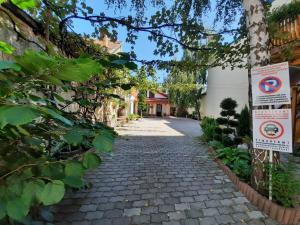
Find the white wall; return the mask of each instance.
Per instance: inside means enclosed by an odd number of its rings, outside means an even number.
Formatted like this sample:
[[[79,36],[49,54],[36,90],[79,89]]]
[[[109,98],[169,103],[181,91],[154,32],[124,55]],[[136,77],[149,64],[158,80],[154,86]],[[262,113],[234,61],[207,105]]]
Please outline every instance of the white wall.
[[[238,105],[237,110],[238,114],[244,106],[248,104],[248,71],[245,69],[236,69],[232,70],[229,68],[223,69],[218,67],[216,68],[212,68],[208,70],[207,85],[207,90],[206,94],[202,99],[201,112],[203,116],[215,117],[219,117],[220,110],[220,104],[223,99],[229,97],[237,101]]]
[[[273,10],[278,7],[279,7],[284,4],[287,4],[293,1],[294,0],[276,0],[272,2],[271,10]]]

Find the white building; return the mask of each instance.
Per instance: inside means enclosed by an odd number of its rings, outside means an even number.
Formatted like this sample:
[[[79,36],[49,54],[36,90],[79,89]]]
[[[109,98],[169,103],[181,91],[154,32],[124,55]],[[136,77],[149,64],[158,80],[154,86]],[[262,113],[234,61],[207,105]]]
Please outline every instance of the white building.
[[[210,117],[214,117],[216,118],[220,116],[220,110],[221,112],[220,104],[223,99],[229,97],[237,101],[238,105],[237,110],[238,114],[244,106],[248,104],[248,73],[247,69],[237,69],[232,70],[229,68],[225,68],[224,71],[221,67],[217,67],[208,69],[207,82],[207,89],[206,94],[202,97],[201,114],[203,118],[205,116]]]

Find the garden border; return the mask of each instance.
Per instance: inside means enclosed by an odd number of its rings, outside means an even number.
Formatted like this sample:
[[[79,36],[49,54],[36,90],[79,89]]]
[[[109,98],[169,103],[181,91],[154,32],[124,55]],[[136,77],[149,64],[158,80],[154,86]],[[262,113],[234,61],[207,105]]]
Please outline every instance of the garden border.
[[[241,181],[226,165],[224,165],[220,159],[215,158],[214,160],[223,171],[235,185],[245,196],[252,204],[262,211],[271,218],[284,225],[297,225],[300,221],[300,207],[294,208],[285,208],[271,201],[264,196],[259,193],[246,183]],[[210,152],[215,152],[214,148],[209,147]]]

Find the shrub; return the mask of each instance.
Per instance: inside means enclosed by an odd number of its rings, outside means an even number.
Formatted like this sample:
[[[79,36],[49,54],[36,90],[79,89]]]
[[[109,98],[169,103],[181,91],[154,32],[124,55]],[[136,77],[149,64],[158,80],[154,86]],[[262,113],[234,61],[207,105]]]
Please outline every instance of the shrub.
[[[131,114],[128,116],[128,120],[136,120],[140,118],[140,115],[136,114]]]
[[[201,122],[201,126],[203,133],[202,137],[201,137],[204,141],[208,142],[214,140],[215,130],[217,126],[215,119],[207,117],[204,117]]]
[[[230,98],[226,98],[221,102],[220,106],[222,109],[221,114],[220,112],[221,117],[217,118],[217,122],[219,126],[217,130],[216,128],[216,133],[218,134],[216,138],[219,140],[221,139],[224,145],[229,147],[234,145],[234,142],[230,136],[235,135],[236,127],[238,126],[238,122],[236,119],[237,115],[235,109],[237,106],[237,102],[234,100]]]
[[[252,169],[251,164],[249,160],[237,160],[233,162],[232,168],[233,172],[242,180],[247,181],[249,181],[251,176]]]
[[[297,202],[297,198],[296,198],[300,193],[300,181],[296,178],[295,173],[295,168],[296,170],[294,163],[289,162],[287,165],[279,164],[267,165],[267,169],[270,174],[271,171],[272,179],[272,196],[274,200],[285,207],[294,207],[300,202]],[[269,182],[266,182],[266,186],[265,189],[267,190],[269,186]]]
[[[243,151],[239,149],[235,148],[226,147],[226,148],[221,149],[217,150],[217,157],[223,161],[223,163],[231,167],[232,164],[233,166],[234,161],[242,159],[241,160],[251,161],[251,158],[248,152]]]
[[[248,108],[245,104],[245,106],[242,110],[238,118],[237,132],[238,136],[244,137],[247,136],[251,136],[250,123],[251,125],[250,117],[250,113]]]
[[[235,148],[225,147],[227,148],[219,149],[217,151],[217,157],[222,160],[222,162],[226,165],[239,177],[243,180],[247,181],[250,180],[251,170],[251,158],[249,153]]]
[[[219,141],[213,140],[215,141],[210,141],[209,144],[209,146],[213,148],[214,149],[221,149],[225,147],[220,141]]]

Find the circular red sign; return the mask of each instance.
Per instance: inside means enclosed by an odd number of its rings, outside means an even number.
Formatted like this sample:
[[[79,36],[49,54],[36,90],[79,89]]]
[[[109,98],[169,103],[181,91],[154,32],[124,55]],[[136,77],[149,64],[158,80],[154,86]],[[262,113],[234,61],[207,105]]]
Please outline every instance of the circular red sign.
[[[282,82],[278,77],[270,76],[263,79],[259,82],[259,89],[264,93],[269,94],[273,94],[280,90],[282,86]]]
[[[277,139],[281,137],[284,133],[284,127],[279,122],[275,121],[265,121],[265,122],[261,124],[259,130],[262,135],[266,138],[271,139]]]

